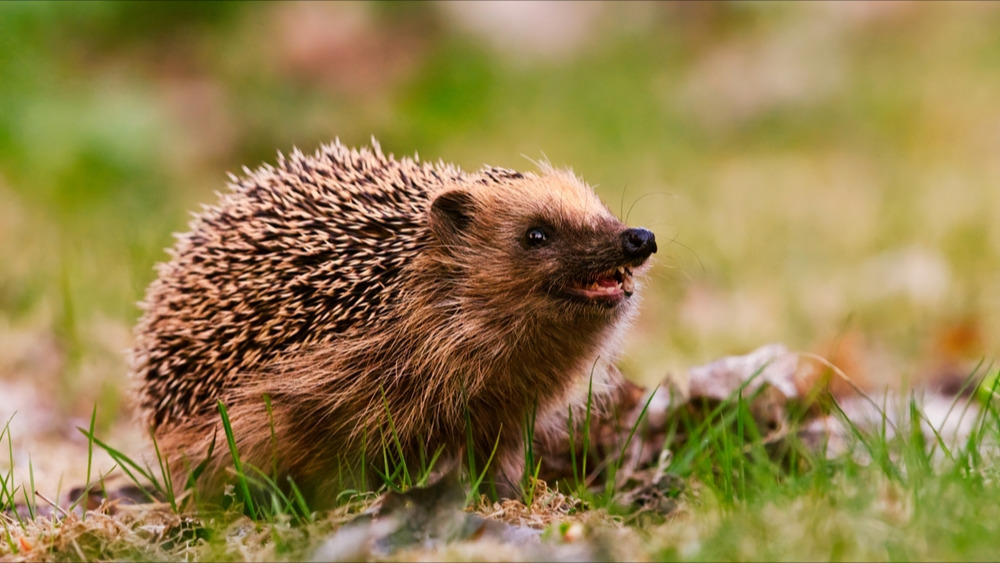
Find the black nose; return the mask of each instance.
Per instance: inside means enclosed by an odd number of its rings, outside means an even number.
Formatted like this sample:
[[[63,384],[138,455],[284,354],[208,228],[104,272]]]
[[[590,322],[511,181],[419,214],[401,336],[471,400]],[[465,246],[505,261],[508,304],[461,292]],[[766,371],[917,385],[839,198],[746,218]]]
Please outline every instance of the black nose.
[[[649,230],[642,228],[632,228],[625,230],[622,234],[622,238],[623,250],[626,257],[630,259],[644,259],[657,251],[657,247],[654,234]]]

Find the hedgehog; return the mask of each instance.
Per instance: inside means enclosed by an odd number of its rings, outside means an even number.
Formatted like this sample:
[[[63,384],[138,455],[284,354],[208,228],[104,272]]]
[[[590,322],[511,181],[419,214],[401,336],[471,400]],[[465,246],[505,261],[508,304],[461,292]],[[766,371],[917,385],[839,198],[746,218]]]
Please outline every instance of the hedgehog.
[[[336,141],[307,156],[298,149],[240,177],[230,174],[229,189],[194,217],[147,290],[129,361],[135,402],[173,476],[180,482],[196,468],[198,488],[209,496],[221,490],[232,472],[223,427],[218,404],[225,406],[241,462],[273,472],[277,483],[291,479],[317,505],[325,505],[342,488],[371,482],[367,476],[442,455],[469,456],[480,468],[487,467],[502,496],[516,494],[524,468],[524,449],[530,433],[565,433],[568,414],[601,397],[621,376],[614,367],[627,327],[636,313],[639,287],[657,245],[652,231],[626,227],[574,173],[541,163],[537,174],[487,166],[472,174],[440,161],[434,164],[384,154],[374,138],[370,147],[351,149]]]

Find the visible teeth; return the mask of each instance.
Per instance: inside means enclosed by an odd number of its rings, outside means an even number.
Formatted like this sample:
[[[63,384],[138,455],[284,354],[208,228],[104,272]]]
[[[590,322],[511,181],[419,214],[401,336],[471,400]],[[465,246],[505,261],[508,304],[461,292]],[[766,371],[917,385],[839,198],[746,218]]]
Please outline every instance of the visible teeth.
[[[633,293],[634,289],[634,283],[631,275],[624,276],[623,282],[619,285],[625,293],[629,295]]]
[[[618,292],[622,292],[627,296],[631,296],[634,290],[633,272],[628,266],[618,266],[600,274],[592,281],[578,285],[580,289],[612,295]],[[612,285],[607,285],[612,279],[615,283]]]

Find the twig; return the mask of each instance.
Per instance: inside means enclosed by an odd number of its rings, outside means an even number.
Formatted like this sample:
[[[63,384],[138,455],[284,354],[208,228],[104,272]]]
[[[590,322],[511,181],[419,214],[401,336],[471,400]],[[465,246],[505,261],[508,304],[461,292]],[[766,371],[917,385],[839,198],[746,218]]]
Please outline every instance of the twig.
[[[70,517],[70,514],[56,503],[52,500],[47,497],[39,491],[35,490],[35,495],[50,504],[50,505],[61,513],[66,517]]]

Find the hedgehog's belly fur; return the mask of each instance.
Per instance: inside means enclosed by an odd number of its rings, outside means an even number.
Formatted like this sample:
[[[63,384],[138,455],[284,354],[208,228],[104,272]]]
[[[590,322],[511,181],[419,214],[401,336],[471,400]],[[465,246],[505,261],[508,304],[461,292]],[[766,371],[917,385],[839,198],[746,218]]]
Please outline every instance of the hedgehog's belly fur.
[[[243,465],[278,470],[277,483],[291,476],[316,508],[329,505],[339,489],[378,486],[381,481],[375,470],[384,473],[385,454],[392,464],[402,459],[412,475],[441,448],[441,466],[456,458],[464,460],[464,449],[471,439],[478,469],[484,468],[495,450],[492,466],[498,490],[507,497],[516,493],[523,468],[523,425],[528,415],[537,414],[536,432],[565,432],[565,412],[575,392],[577,401],[586,397],[571,386],[592,380],[597,393],[607,386],[608,365],[596,356],[571,366],[537,357],[522,360],[536,368],[529,373],[500,372],[486,376],[471,398],[457,381],[429,390],[420,380],[439,376],[400,374],[387,378],[341,366],[332,356],[352,357],[334,345],[297,356],[263,377],[233,388],[224,396]],[[202,460],[214,440],[218,449],[201,484],[203,498],[217,498],[229,476],[232,462],[226,451],[223,431],[216,415],[194,417],[188,422],[159,428],[160,449],[167,453],[175,477],[183,475]],[[352,380],[344,389],[338,389],[337,379]],[[270,409],[262,398],[268,396]]]

